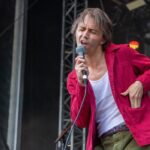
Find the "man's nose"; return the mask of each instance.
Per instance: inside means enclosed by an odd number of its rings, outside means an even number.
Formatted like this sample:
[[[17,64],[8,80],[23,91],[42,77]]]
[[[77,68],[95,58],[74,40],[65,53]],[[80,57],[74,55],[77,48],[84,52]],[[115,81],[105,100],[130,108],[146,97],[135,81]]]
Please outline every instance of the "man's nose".
[[[83,37],[86,38],[88,38],[89,34],[87,30],[86,29],[83,33]]]

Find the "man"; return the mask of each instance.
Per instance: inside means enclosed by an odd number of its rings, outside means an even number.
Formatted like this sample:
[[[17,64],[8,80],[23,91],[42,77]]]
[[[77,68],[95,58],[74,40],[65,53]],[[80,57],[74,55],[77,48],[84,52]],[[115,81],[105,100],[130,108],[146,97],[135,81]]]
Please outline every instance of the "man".
[[[73,23],[72,32],[76,40],[77,46],[82,45],[86,50],[85,58],[78,56],[75,59],[75,69],[68,75],[67,86],[69,92],[71,96],[71,117],[73,121],[75,120],[81,105],[84,94],[85,88],[87,88],[87,94],[82,109],[76,122],[76,125],[81,128],[86,127],[88,128],[88,133],[86,149],[89,150],[111,150],[150,150],[150,99],[147,92],[150,90],[150,59],[147,57],[130,48],[125,44],[116,45],[111,42],[112,32],[112,25],[111,21],[105,12],[104,12],[98,8],[86,8]],[[83,70],[87,72],[88,76],[88,82],[85,87],[82,75]],[[98,143],[99,147],[95,147]]]

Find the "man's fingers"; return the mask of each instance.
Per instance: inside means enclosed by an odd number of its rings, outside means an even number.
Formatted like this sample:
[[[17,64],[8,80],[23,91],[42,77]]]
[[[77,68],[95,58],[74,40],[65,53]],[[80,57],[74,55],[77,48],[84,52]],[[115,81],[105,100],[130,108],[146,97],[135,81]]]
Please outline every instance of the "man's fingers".
[[[131,104],[132,109],[133,108],[137,108],[141,107],[141,99],[132,99],[130,100]]]
[[[129,94],[128,90],[126,90],[126,91],[121,93],[121,95],[126,96]]]

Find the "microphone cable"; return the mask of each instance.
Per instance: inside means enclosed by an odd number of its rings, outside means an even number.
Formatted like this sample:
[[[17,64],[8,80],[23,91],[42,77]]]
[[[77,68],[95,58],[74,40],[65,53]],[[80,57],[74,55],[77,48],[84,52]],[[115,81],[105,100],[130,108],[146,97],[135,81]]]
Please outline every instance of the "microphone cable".
[[[69,140],[71,134],[75,126],[75,124],[79,116],[83,106],[87,92],[87,80],[84,80],[84,84],[85,88],[83,99],[82,99],[80,107],[77,115],[71,126],[71,128],[69,132],[66,140],[65,145],[63,150],[66,150]]]

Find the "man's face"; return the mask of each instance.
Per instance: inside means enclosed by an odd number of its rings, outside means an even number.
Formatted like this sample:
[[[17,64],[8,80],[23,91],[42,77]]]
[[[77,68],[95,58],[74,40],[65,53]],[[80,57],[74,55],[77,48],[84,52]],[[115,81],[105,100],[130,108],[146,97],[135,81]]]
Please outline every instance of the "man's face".
[[[103,35],[98,26],[93,18],[87,15],[84,20],[84,22],[79,23],[76,31],[76,36],[75,34],[76,38],[77,46],[80,45],[84,45],[87,50],[90,49],[98,49],[96,48],[101,47],[104,42]]]

